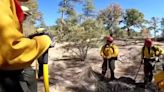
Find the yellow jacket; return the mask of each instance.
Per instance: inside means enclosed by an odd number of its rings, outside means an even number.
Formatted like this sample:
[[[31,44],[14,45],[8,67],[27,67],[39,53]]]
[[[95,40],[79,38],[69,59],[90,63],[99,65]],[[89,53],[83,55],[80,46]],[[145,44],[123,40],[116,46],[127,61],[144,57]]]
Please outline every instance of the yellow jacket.
[[[164,55],[164,50],[163,50],[157,46],[153,46],[149,49],[151,50],[148,50],[148,47],[144,46],[142,49],[142,58],[151,59],[155,58],[155,56]]]
[[[116,45],[112,44],[110,45],[106,44],[101,48],[100,53],[100,55],[104,58],[108,58],[108,59],[113,57],[117,57],[119,52],[118,47]]]
[[[154,81],[157,86],[162,89],[164,89],[164,71],[160,71],[160,72],[154,75]]]
[[[0,7],[1,5],[0,12],[0,21],[1,19],[0,26],[0,70],[13,70],[22,69],[31,65],[32,62],[39,57],[49,48],[51,41],[51,39],[47,36],[46,35],[34,37],[33,39],[25,38],[23,34],[20,32],[19,31],[20,28],[16,13],[16,9],[15,7],[14,0],[0,0]]]

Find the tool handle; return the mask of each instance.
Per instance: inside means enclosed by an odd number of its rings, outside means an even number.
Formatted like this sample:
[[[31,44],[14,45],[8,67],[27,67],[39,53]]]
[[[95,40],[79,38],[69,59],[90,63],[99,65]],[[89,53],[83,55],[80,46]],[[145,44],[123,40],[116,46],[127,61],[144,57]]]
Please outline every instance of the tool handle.
[[[49,89],[49,77],[48,64],[48,49],[43,55],[43,61],[41,62],[43,65],[43,74],[44,84],[45,92],[50,92]]]
[[[49,87],[49,77],[48,68],[48,64],[43,64],[43,74],[44,84],[45,92],[50,92]]]
[[[45,64],[48,64],[48,49],[43,55],[43,62],[41,63]]]
[[[48,64],[48,49],[38,60],[39,64]]]

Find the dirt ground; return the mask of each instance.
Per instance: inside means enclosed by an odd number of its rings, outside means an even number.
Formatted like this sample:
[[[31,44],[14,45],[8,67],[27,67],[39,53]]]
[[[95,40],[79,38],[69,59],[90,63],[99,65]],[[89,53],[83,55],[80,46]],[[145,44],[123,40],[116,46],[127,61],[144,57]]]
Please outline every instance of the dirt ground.
[[[81,73],[83,73],[87,67],[91,66],[94,71],[101,72],[101,65],[103,61],[99,53],[100,47],[98,48],[93,48],[90,50],[89,50],[87,59],[84,61],[85,62],[68,59],[70,53],[61,48],[65,43],[61,44],[59,44],[57,43],[55,47],[50,49],[49,52],[49,72],[50,88],[50,92],[72,92],[68,90],[67,91],[66,87],[71,85],[72,86],[76,85],[77,86],[80,81],[80,77]],[[141,42],[132,41],[128,43],[129,42],[121,41],[115,41],[119,47],[119,55],[118,59],[115,64],[116,66],[115,73],[117,78],[121,77],[122,76],[130,77],[130,78],[134,79],[136,77],[136,80],[138,82],[142,82],[143,80],[143,66],[141,66],[141,68],[137,76],[137,78],[136,75],[136,74],[139,68],[141,60],[140,58],[141,53],[140,52],[143,45],[143,43]],[[38,82],[38,92],[44,92],[43,82],[39,81],[41,82]],[[164,42],[155,42],[155,45],[159,45],[160,47],[164,49]],[[157,68],[161,67],[160,64],[162,63],[159,63]],[[163,57],[162,59],[161,57],[161,61],[164,61]]]

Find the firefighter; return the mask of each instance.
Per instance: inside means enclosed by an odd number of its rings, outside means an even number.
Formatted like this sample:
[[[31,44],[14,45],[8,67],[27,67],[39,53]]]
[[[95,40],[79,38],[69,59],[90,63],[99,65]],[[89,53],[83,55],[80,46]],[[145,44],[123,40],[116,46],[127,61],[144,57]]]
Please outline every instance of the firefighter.
[[[103,58],[102,71],[102,75],[105,76],[108,66],[109,67],[111,75],[111,78],[109,79],[113,79],[111,80],[115,79],[114,71],[115,67],[115,60],[117,60],[118,54],[119,51],[117,46],[113,43],[113,38],[111,36],[107,36],[106,39],[106,44],[103,46],[102,47],[100,53],[100,54]]]
[[[35,59],[37,59],[45,53],[49,47],[51,43],[51,40],[49,36],[44,34],[40,35],[33,36],[30,40],[30,38],[26,38],[23,34],[22,24],[25,18],[24,13],[21,8],[20,2],[18,1],[29,1],[27,0],[1,0],[0,3],[1,8],[0,9],[0,21],[1,19],[0,26],[0,33],[1,31],[0,38],[0,86],[0,92],[14,92],[12,91],[19,92],[37,92],[36,84],[37,83],[32,80],[35,78],[35,74],[31,67],[29,66],[32,64]]]
[[[158,57],[163,54],[164,54],[164,51],[160,48],[158,46],[154,46],[153,43],[153,42],[150,38],[146,38],[144,42],[144,46],[142,48],[142,53],[141,57],[142,59],[142,63],[144,63],[144,82],[145,84],[152,81],[153,75],[153,71],[155,64],[153,67],[152,62],[156,62],[159,61]]]

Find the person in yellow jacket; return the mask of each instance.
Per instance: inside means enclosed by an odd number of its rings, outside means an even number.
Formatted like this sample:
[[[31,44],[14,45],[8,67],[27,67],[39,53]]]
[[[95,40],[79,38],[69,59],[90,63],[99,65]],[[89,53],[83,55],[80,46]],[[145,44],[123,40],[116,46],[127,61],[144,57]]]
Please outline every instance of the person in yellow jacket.
[[[19,1],[27,1],[29,0],[22,0],[16,1],[18,0],[0,0],[0,7],[1,5],[0,12],[0,21],[1,19],[0,26],[0,92],[14,92],[12,91],[18,92],[36,92],[37,89],[32,88],[32,86],[31,89],[29,88],[30,87],[28,83],[32,83],[32,81],[29,82],[28,79],[30,79],[30,77],[33,78],[33,76],[29,76],[25,75],[26,69],[30,68],[29,70],[31,69],[30,66],[33,62],[34,60],[39,58],[40,56],[46,52],[49,47],[51,43],[51,40],[49,36],[45,35],[38,35],[31,38],[26,38],[23,34],[22,27],[22,23],[24,20],[24,16],[23,12],[19,3],[21,3]],[[33,89],[35,90],[35,91],[32,91],[30,90]],[[26,79],[25,78],[29,77]]]
[[[111,80],[115,79],[114,71],[115,67],[115,60],[117,60],[118,54],[119,51],[117,46],[113,44],[113,38],[111,36],[107,36],[106,39],[106,44],[103,46],[102,47],[100,53],[100,54],[103,58],[102,71],[102,75],[105,76],[107,69],[107,65],[109,67],[111,75],[111,78],[109,79],[113,79]]]
[[[141,57],[144,62],[144,82],[145,84],[152,81],[153,76],[153,72],[154,66],[150,63],[153,62],[157,62],[158,61],[157,57],[161,56],[159,55],[164,55],[164,50],[163,50],[157,46],[154,46],[152,40],[150,38],[146,38],[148,39],[145,39],[144,45],[142,49],[142,52]]]

